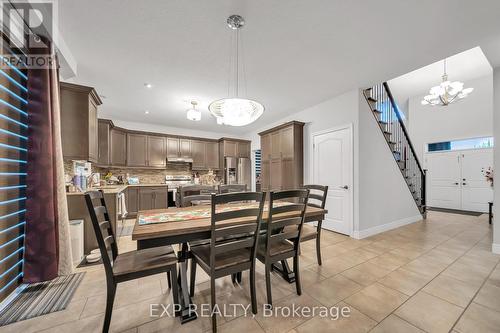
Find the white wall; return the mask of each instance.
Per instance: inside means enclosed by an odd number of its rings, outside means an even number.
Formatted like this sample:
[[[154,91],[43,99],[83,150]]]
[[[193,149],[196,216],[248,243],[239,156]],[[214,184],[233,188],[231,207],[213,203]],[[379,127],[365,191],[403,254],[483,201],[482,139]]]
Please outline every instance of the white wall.
[[[249,134],[247,138],[252,140],[252,150],[260,148],[260,138],[258,133],[262,131],[292,120],[302,121],[306,123],[304,131],[304,183],[310,183],[312,179],[310,167],[310,161],[312,157],[312,147],[311,142],[313,133],[347,124],[353,124],[353,151],[354,157],[353,174],[354,178],[353,191],[354,196],[353,209],[354,236],[358,238],[367,236],[404,223],[415,222],[419,217],[419,213],[399,170],[378,126],[373,117],[360,91],[356,89],[289,116]]]
[[[171,127],[146,123],[133,122],[125,121],[117,119],[112,119],[114,125],[120,127],[132,130],[144,131],[176,135],[180,135],[187,136],[207,138],[214,139],[219,139],[222,137],[228,137],[229,135],[219,132],[212,132],[181,128],[175,127]]]
[[[493,112],[493,78],[491,74],[477,79],[465,82],[466,87],[473,87],[474,90],[469,97],[463,100],[444,107],[433,107],[421,105],[421,100],[425,94],[411,97],[409,101],[409,119],[408,124],[411,139],[420,161],[423,161],[424,148],[425,144],[450,140],[489,136],[493,135],[493,126],[492,122]]]
[[[493,120],[495,144],[494,149],[494,166],[500,166],[500,144],[498,144],[500,141],[500,66],[494,69],[493,79],[494,93],[494,105]],[[492,249],[494,253],[500,254],[500,225],[499,227],[500,219],[500,191],[499,180],[496,179],[494,189],[494,200],[493,213],[495,217],[493,225],[493,242]],[[500,174],[496,170],[497,175]]]

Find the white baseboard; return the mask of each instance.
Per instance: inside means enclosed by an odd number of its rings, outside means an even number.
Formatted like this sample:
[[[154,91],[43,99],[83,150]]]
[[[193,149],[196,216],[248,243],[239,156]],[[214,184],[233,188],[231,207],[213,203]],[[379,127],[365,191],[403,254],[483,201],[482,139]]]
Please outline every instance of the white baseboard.
[[[500,244],[492,243],[492,252],[496,254],[500,254]]]
[[[390,230],[406,225],[417,222],[423,220],[421,215],[414,216],[398,220],[381,225],[358,231],[354,231],[352,237],[356,239],[361,239],[381,233]]]

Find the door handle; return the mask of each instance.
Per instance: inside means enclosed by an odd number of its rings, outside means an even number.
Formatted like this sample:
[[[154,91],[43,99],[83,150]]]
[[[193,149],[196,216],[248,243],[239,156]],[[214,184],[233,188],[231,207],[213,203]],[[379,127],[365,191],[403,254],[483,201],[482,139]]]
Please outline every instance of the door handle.
[[[348,185],[343,185],[345,186],[339,186],[339,188],[347,190],[349,188]]]
[[[465,183],[465,182],[461,184],[463,185],[468,185]]]
[[[453,184],[458,185],[459,185],[459,182],[456,182]]]

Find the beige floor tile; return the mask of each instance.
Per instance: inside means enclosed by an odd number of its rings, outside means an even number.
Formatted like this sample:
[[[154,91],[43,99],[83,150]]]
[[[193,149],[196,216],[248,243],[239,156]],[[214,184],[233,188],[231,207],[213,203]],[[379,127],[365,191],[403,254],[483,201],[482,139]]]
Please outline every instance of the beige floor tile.
[[[462,308],[423,292],[419,292],[399,308],[395,313],[398,316],[421,329],[422,329],[430,333],[439,332],[449,332],[452,327],[461,314],[464,308]]]
[[[482,266],[462,261],[460,259],[452,264],[443,271],[441,275],[452,277],[459,280],[475,286],[480,286],[484,281],[487,277],[490,272],[490,270]]]
[[[485,283],[481,288],[479,292],[475,298],[474,297],[474,302],[500,312],[500,287],[493,284]]]
[[[304,292],[301,296],[293,295],[287,297],[273,304],[273,309],[268,309],[264,310],[265,305],[261,305],[255,318],[261,327],[268,333],[281,333],[287,332],[292,329],[303,323],[311,318],[311,316],[307,314],[303,316],[300,312],[296,315],[289,315],[289,313],[280,309],[292,309],[293,306],[310,308],[322,306],[319,302]]]
[[[340,308],[346,307],[350,309],[349,317],[339,317],[338,319],[334,320],[328,317],[320,317],[318,316],[313,318],[294,329],[299,333],[308,333],[312,332],[317,333],[333,333],[337,332],[342,333],[360,333],[369,332],[376,324],[376,322],[356,309],[344,303],[340,303],[335,305]]]
[[[341,274],[358,283],[362,285],[367,286],[375,282],[390,273],[391,271],[375,264],[370,262],[366,262],[342,272]]]
[[[104,320],[104,315],[99,315],[77,320],[73,321],[65,324],[54,327],[48,328],[50,329],[39,331],[46,333],[69,333],[67,332],[75,333],[79,333],[98,332],[102,331]]]
[[[472,299],[478,290],[478,287],[444,275],[439,275],[423,288],[423,292],[424,291],[434,296],[436,296],[456,305],[460,306],[465,308],[469,303]]]
[[[379,280],[379,284],[380,283],[388,287],[399,291],[409,296],[411,296],[427,284],[432,278],[432,276],[425,275],[406,270],[403,268],[399,268],[401,269],[396,270],[389,274],[385,277]]]
[[[475,303],[471,303],[462,316],[456,325],[454,329],[458,332],[463,333],[475,333],[479,332],[484,333],[495,333],[499,331],[500,325],[500,313]]]
[[[406,246],[408,247],[397,248],[390,251],[388,252],[390,253],[405,257],[411,260],[416,258],[420,256],[426,252],[427,251],[420,248],[419,248],[411,246]]]
[[[425,332],[414,326],[402,319],[395,315],[390,315],[377,325],[370,333],[425,333]]]
[[[361,285],[341,275],[338,275],[331,278],[324,280],[317,284],[308,288],[306,292],[321,303],[326,306],[332,306],[349,296],[360,290],[362,287]]]
[[[500,267],[497,266],[497,267],[491,274],[488,279],[488,283],[492,284],[498,287],[500,287]]]
[[[390,253],[385,253],[369,261],[370,262],[382,268],[384,268],[390,271],[392,271],[400,267],[410,261],[411,260],[407,258],[396,254]]]
[[[351,305],[369,317],[379,322],[386,317],[408,299],[408,296],[393,289],[388,288],[380,284],[376,283],[363,289],[344,300],[346,303]]]
[[[331,277],[354,266],[358,264],[357,262],[342,258],[343,257],[335,257],[335,258],[324,260],[321,266],[318,265],[309,267],[312,270],[326,277]]]
[[[219,327],[217,331],[220,333],[231,333],[235,332],[256,333],[264,333],[264,331],[259,325],[256,320],[250,317],[241,317],[234,320],[224,324]]]
[[[438,259],[434,259],[431,257],[426,257],[426,259],[422,256],[401,267],[416,273],[431,276],[436,276],[449,265],[445,263]]]
[[[325,277],[319,273],[308,268],[309,269],[304,269],[300,271],[300,277],[302,286],[306,288],[310,285],[314,285],[326,279],[326,277]]]

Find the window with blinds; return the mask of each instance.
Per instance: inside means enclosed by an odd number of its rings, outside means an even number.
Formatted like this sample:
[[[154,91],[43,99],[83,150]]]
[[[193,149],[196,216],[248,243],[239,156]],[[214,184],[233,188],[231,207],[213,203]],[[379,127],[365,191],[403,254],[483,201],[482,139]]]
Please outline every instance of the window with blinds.
[[[15,67],[7,59],[19,53],[17,49],[15,54],[6,39],[2,34],[0,77],[0,301],[6,298],[21,282],[23,275],[23,257],[24,253],[26,188],[27,140],[28,142],[27,131],[28,127],[27,98],[28,91],[27,84],[28,79],[26,66],[19,60]]]
[[[260,149],[255,151],[254,159],[255,163],[255,169],[256,177],[260,176],[261,172],[261,151]]]

